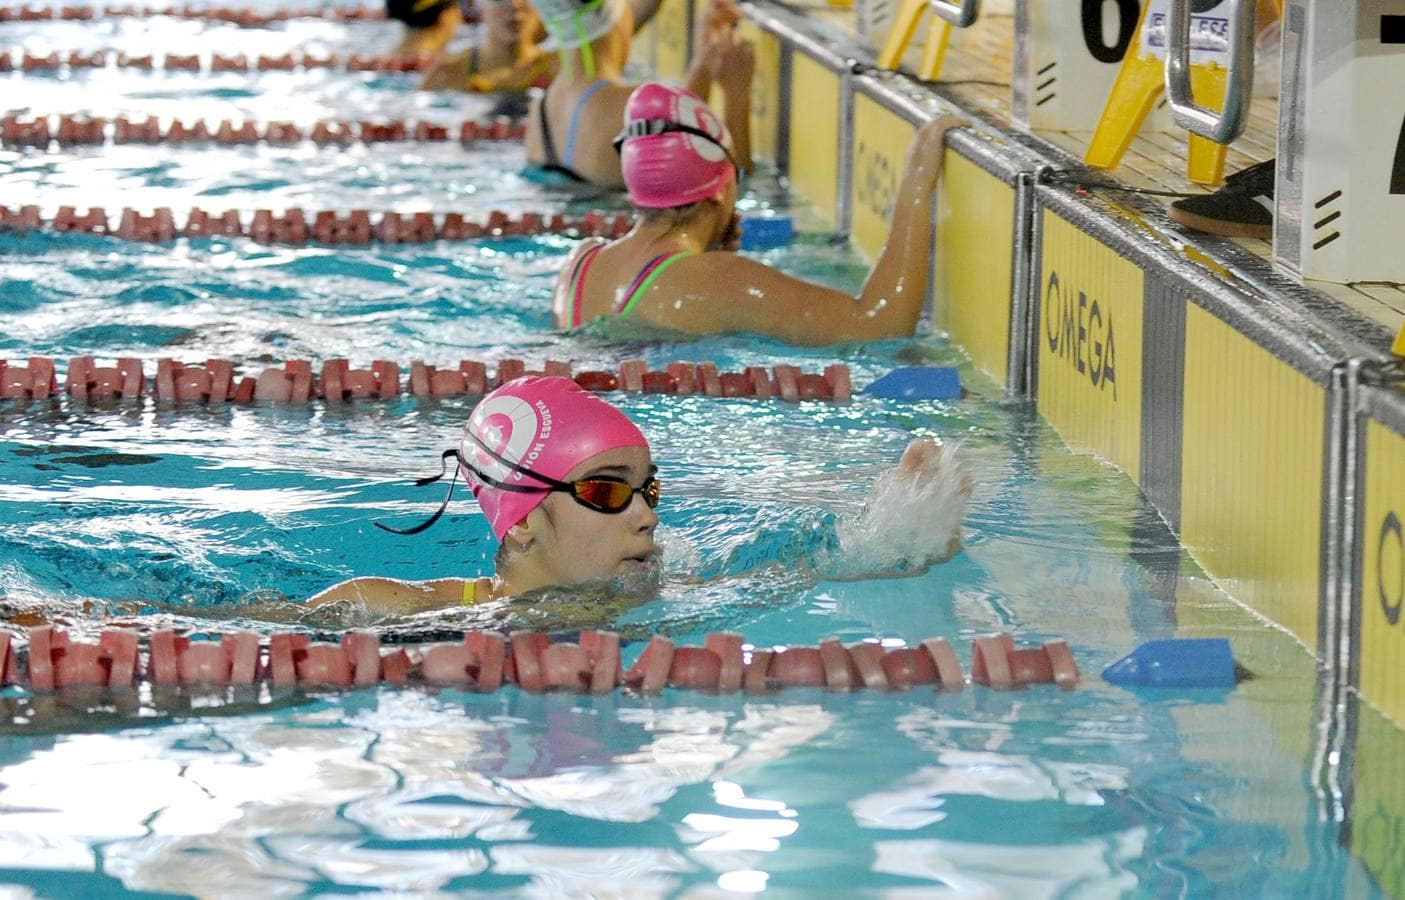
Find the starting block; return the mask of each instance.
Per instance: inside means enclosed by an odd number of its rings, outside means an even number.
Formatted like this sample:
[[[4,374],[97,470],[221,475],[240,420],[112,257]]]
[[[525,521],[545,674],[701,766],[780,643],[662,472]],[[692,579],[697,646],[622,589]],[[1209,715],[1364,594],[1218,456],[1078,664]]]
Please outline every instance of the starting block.
[[[1165,88],[1172,69],[1188,71],[1189,93],[1207,107],[1225,108],[1231,61],[1243,63],[1233,48],[1252,37],[1254,5],[1246,0],[1223,0],[1191,16],[1188,63],[1182,67],[1178,58],[1167,64],[1171,53],[1172,11],[1189,0],[1148,0],[1142,11],[1134,44],[1127,50],[1084,159],[1091,166],[1115,169],[1152,107]],[[1187,178],[1201,184],[1217,184],[1222,178],[1226,146],[1191,132],[1187,163]],[[1248,80],[1252,82],[1252,55],[1249,60]]]
[[[930,8],[935,16],[929,29],[917,75],[924,80],[933,81],[938,77],[953,27],[968,28],[975,22],[979,14],[979,0],[960,0],[954,3],[947,0],[903,0],[877,60],[878,68],[896,71],[906,50],[912,39],[925,9]]]

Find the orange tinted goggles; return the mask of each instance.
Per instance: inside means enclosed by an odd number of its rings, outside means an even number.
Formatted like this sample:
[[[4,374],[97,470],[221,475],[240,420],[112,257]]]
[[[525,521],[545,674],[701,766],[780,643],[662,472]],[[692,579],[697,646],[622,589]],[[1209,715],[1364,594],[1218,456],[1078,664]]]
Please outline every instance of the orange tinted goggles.
[[[604,513],[620,513],[627,509],[636,493],[640,495],[649,508],[655,508],[659,503],[661,487],[659,478],[651,476],[638,489],[623,480],[607,476],[598,476],[567,483],[556,490],[568,491],[576,502],[590,509]]]

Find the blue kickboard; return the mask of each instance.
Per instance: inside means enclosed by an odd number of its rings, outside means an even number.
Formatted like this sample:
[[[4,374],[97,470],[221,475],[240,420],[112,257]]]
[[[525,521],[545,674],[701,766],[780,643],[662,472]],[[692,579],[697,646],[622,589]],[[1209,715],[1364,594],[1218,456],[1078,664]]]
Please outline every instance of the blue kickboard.
[[[795,234],[792,220],[786,216],[763,217],[742,217],[741,224],[740,248],[744,250],[754,250],[785,246],[793,241]]]
[[[872,382],[864,389],[864,393],[886,398],[915,400],[930,399],[961,399],[962,389],[957,369],[949,367],[914,366],[896,368]]]
[[[1233,688],[1236,683],[1236,668],[1228,640],[1222,638],[1172,639],[1147,641],[1122,658],[1110,664],[1103,670],[1102,677],[1108,682],[1130,687],[1182,688]]]

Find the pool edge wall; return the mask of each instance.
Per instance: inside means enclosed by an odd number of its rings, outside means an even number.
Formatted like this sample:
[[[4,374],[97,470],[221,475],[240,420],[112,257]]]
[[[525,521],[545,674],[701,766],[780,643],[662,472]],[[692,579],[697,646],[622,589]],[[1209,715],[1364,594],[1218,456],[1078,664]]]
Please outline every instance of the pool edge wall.
[[[1097,454],[1125,472],[1215,582],[1234,598],[1291,633],[1315,656],[1320,670],[1312,744],[1322,809],[1341,822],[1339,840],[1363,861],[1387,893],[1405,891],[1405,790],[1396,750],[1405,745],[1405,559],[1405,393],[1387,381],[1389,334],[1288,279],[1232,270],[1158,231],[1155,212],[1052,184],[1046,173],[1069,163],[1046,155],[1028,135],[986,130],[951,134],[937,195],[930,316],[1009,394],[1027,396],[1073,449]],[[795,12],[757,2],[748,6],[742,33],[758,45],[752,116],[754,154],[775,164],[826,222],[870,259],[880,250],[908,142],[917,125],[952,105],[903,76],[871,71],[869,52],[823,36]],[[692,37],[693,0],[667,0],[656,24],[641,31],[642,54],[660,76],[678,78],[687,66],[677,35]],[[1350,809],[1358,799],[1368,816],[1356,826]]]

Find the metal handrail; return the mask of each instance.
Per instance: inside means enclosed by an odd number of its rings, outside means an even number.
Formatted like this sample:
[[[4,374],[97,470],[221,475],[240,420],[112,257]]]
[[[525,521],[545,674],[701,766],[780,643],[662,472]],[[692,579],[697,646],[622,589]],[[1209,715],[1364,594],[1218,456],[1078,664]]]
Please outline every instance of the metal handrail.
[[[951,0],[928,0],[930,6],[935,14],[955,27],[964,28],[970,27],[978,17],[979,12],[980,0],[960,0],[960,2],[951,2]]]
[[[1248,0],[1229,0],[1232,37],[1227,65],[1225,101],[1220,112],[1195,104],[1192,95],[1190,53],[1191,0],[1169,0],[1165,70],[1167,97],[1173,119],[1178,126],[1221,144],[1228,144],[1242,133],[1253,84],[1254,4]]]

